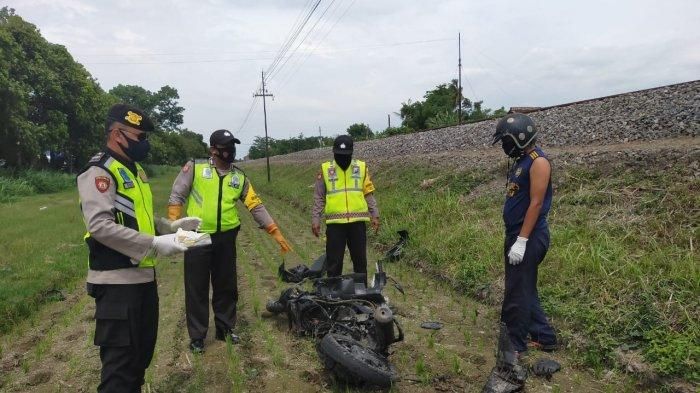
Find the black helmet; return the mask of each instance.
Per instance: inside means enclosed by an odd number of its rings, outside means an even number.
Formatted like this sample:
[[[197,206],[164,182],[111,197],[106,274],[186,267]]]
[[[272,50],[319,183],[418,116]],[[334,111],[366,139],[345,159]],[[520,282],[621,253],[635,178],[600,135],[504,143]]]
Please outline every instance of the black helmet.
[[[506,154],[516,156],[522,154],[522,151],[535,140],[537,133],[536,127],[532,119],[526,115],[517,113],[515,114],[510,114],[500,119],[496,126],[496,130],[493,136],[492,145],[503,140],[504,144],[511,145],[511,139],[515,149],[507,149],[513,152],[506,151]]]

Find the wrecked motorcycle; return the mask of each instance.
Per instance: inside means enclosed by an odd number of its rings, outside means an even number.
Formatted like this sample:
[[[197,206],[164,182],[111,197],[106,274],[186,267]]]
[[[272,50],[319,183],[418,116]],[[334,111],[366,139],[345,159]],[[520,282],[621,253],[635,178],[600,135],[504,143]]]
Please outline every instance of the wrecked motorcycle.
[[[383,270],[380,261],[371,286],[365,286],[367,274],[351,274],[335,277],[320,278],[323,264],[318,262],[322,257],[309,268],[297,267],[289,271],[284,270],[284,266],[279,267],[281,278],[286,281],[307,280],[312,282],[312,290],[308,291],[297,285],[284,290],[279,298],[268,302],[266,309],[273,314],[286,313],[291,331],[302,336],[310,336],[315,338],[317,351],[325,369],[329,370],[341,381],[355,385],[389,387],[398,377],[397,372],[388,359],[390,345],[401,341],[405,338],[400,326],[381,291],[390,279]],[[398,290],[403,291],[397,282],[393,281]]]

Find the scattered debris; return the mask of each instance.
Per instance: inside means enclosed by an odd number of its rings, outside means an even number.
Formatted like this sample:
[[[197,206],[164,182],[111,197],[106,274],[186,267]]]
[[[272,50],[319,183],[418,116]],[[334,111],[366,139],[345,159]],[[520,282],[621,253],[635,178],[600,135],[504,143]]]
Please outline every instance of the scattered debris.
[[[442,329],[443,325],[443,323],[436,321],[426,321],[421,324],[421,328],[425,329],[434,330],[438,330]]]
[[[561,365],[556,361],[552,359],[546,358],[540,358],[532,367],[532,371],[534,375],[544,377],[549,381],[553,374],[561,370]]]
[[[384,261],[395,261],[399,260],[402,256],[403,249],[407,243],[409,239],[409,235],[407,230],[400,230],[396,232],[400,238],[385,254]]]
[[[429,179],[425,179],[421,182],[420,187],[421,189],[425,190],[432,187],[435,183],[437,180],[437,178],[433,178]]]
[[[528,373],[526,368],[519,364],[518,354],[514,349],[510,341],[505,324],[501,322],[496,359],[496,365],[492,370],[486,383],[482,390],[482,393],[505,393],[518,392],[523,390]]]

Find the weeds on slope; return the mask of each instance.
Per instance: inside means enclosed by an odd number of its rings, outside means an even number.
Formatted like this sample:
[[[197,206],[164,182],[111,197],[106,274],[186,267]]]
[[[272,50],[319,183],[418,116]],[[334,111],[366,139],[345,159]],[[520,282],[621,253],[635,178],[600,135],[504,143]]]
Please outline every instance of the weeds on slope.
[[[554,172],[555,200],[550,214],[551,248],[540,272],[540,288],[543,305],[570,346],[577,348],[581,361],[598,369],[612,365],[616,349],[640,351],[661,375],[679,376],[692,382],[699,381],[700,328],[698,324],[700,283],[697,250],[697,228],[700,221],[700,182],[691,169],[681,165],[641,168],[640,163],[623,163],[588,167],[556,167]],[[394,243],[396,229],[408,229],[412,240],[407,254],[411,262],[428,267],[469,292],[491,290],[498,297],[498,282],[503,272],[501,208],[503,201],[502,170],[464,169],[457,171],[402,162],[370,168],[377,190],[376,194],[382,218],[382,229],[377,237],[370,235],[369,241],[385,245]],[[313,165],[287,164],[272,166],[272,184],[264,182],[264,167],[245,167],[262,195],[271,194],[310,214],[314,181],[319,168]]]

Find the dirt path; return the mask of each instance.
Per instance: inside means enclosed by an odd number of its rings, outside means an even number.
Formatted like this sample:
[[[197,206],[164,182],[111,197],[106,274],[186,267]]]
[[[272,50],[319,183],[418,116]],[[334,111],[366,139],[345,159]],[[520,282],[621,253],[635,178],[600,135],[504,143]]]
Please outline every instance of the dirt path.
[[[163,261],[158,268],[160,307],[159,335],[155,356],[147,374],[146,392],[275,392],[279,391],[300,392],[347,391],[346,387],[337,386],[323,370],[311,339],[295,337],[288,332],[286,318],[270,315],[264,310],[266,301],[277,296],[287,286],[276,278],[276,270],[280,260],[277,246],[264,231],[257,230],[248,213],[242,212],[243,227],[238,242],[238,267],[240,299],[238,328],[243,339],[243,344],[233,346],[213,339],[213,321],[206,342],[206,354],[194,357],[188,350],[189,341],[185,325],[182,266],[180,261]],[[392,359],[403,379],[391,390],[399,392],[479,392],[493,364],[498,308],[478,303],[455,292],[444,283],[425,276],[420,271],[399,262],[386,266],[386,270],[405,286],[406,297],[391,287],[386,293],[397,312],[406,334],[406,342],[394,345]],[[94,392],[99,379],[99,358],[97,348],[92,345],[94,304],[80,285],[75,292],[67,295],[65,300],[50,304],[9,334],[0,339],[5,350],[0,361],[0,392]],[[552,356],[563,364],[563,370],[550,381],[534,378],[528,380],[528,392],[598,392],[634,390],[633,384],[615,371],[598,376],[573,364],[565,351]],[[307,264],[323,252],[323,242],[310,234],[307,214],[269,196],[264,200],[295,249],[295,253],[285,263],[290,267],[302,262]],[[444,328],[438,332],[421,329],[420,322],[432,320],[444,322]],[[379,254],[370,250],[369,261],[376,261]],[[534,352],[535,359],[542,355]]]

